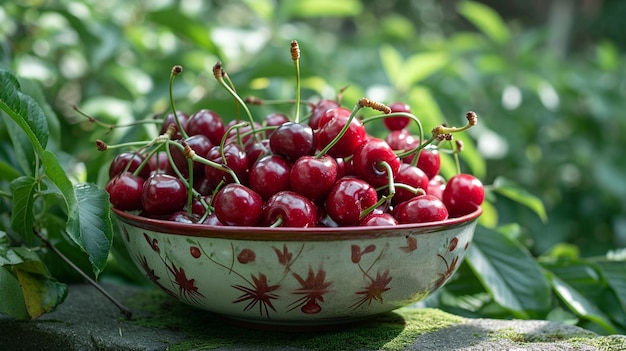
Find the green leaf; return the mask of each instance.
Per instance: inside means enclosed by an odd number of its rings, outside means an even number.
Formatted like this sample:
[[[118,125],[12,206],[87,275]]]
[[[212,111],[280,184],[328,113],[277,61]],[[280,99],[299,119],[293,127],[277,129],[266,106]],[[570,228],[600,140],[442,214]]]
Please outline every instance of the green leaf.
[[[537,197],[513,182],[503,177],[499,177],[494,180],[493,186],[493,190],[506,197],[527,207],[537,214],[545,224],[548,220],[546,211],[542,201]]]
[[[414,84],[419,82],[438,71],[447,65],[449,60],[448,54],[444,52],[429,52],[425,53],[420,53],[410,56],[401,67],[402,72],[396,84],[405,90]]]
[[[334,0],[299,0],[297,1],[289,1],[284,3],[286,14],[291,17],[316,17],[339,16],[355,16],[361,13],[363,7],[360,1],[356,0],[344,0],[340,1]]]
[[[463,1],[458,4],[457,11],[493,41],[500,44],[506,43],[510,37],[510,33],[508,28],[498,13],[489,6],[473,1]]]
[[[18,178],[17,178],[10,183],[10,189],[13,195],[13,205],[11,219],[11,225],[12,229],[22,236],[28,245],[32,244],[33,236],[33,224],[34,216],[33,209],[35,188],[37,184],[37,182],[35,178],[28,176],[23,176]]]
[[[594,303],[583,296],[578,291],[554,274],[549,271],[549,275],[555,292],[566,305],[575,313],[580,317],[591,321],[599,325],[610,333],[616,333],[616,329],[612,324],[609,319]]]
[[[622,311],[626,311],[626,261],[601,261],[596,263],[607,282],[608,286],[614,291],[622,307]]]
[[[50,140],[58,146],[61,142],[61,129],[59,120],[51,107],[47,102],[41,87],[34,81],[30,79],[20,79],[21,87],[23,93],[33,98],[35,102],[39,105],[42,111],[46,117],[48,140],[50,143]]]
[[[396,83],[400,78],[402,74],[403,57],[401,55],[399,51],[390,45],[381,45],[379,52],[383,69],[384,69],[388,80],[392,85]]]
[[[11,165],[5,162],[0,160],[0,179],[2,180],[11,181],[21,175],[19,171],[18,171]]]
[[[26,320],[30,317],[26,308],[24,298],[18,281],[14,275],[10,273],[8,269],[0,266],[0,286],[2,287],[0,290],[0,314],[5,314],[20,320]]]
[[[0,266],[15,265],[23,262],[23,259],[11,246],[10,240],[8,236],[5,231],[0,231]]]
[[[211,39],[209,31],[205,24],[200,22],[196,19],[187,16],[174,8],[167,8],[149,13],[146,17],[147,20],[161,25],[167,28],[170,32],[175,33],[213,54],[220,56],[219,51]]]
[[[27,95],[21,92],[21,88],[17,79],[12,75],[6,71],[0,69],[0,108],[6,112],[27,134],[31,140],[36,140],[39,147],[35,146],[42,149],[46,147],[48,136],[48,128],[45,115],[34,99]]]
[[[498,232],[478,225],[473,242],[468,252],[466,261],[472,270],[483,284],[486,290],[490,292],[496,302],[518,316],[526,318],[532,317],[528,312],[544,312],[550,309],[551,299],[550,286],[543,273],[541,268],[527,250],[517,242]]]
[[[74,219],[80,223],[80,236],[79,241],[89,255],[89,259],[97,276],[104,269],[112,243],[113,230],[110,213],[110,207],[108,194],[103,190],[94,185],[88,184],[82,184],[75,187],[78,203],[78,218]]]
[[[14,271],[21,287],[27,311],[31,318],[34,319],[45,313],[53,311],[65,298],[67,294],[67,289],[66,285],[49,276],[44,275],[21,269],[21,266],[15,266]],[[44,263],[38,262],[42,265]]]

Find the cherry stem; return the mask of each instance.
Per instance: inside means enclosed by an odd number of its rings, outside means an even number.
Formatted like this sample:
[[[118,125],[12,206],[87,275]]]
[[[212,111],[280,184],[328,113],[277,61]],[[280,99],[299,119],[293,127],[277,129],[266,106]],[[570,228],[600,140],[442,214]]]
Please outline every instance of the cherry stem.
[[[270,228],[276,228],[281,226],[283,222],[283,218],[282,216],[278,216],[276,219],[276,221],[270,225]]]
[[[121,313],[125,316],[127,320],[130,320],[132,316],[132,312],[126,307],[118,301],[93,279],[90,277],[68,258],[47,238],[43,234],[36,230],[34,230],[34,234],[53,252],[63,261],[66,263],[90,284],[94,287],[119,309]]]
[[[224,77],[226,74],[222,67],[221,61],[218,61],[213,68],[213,72],[214,76],[222,86],[226,89],[228,93],[232,95],[238,103],[244,110],[247,116],[250,123],[250,127],[256,137],[255,129],[254,124],[254,120],[246,104],[236,92],[225,82]]]
[[[103,122],[99,120],[94,117],[87,114],[83,111],[79,109],[77,105],[72,105],[73,110],[77,112],[80,115],[86,118],[90,122],[109,129],[109,130],[106,134],[110,133],[114,129],[124,127],[129,127],[147,124],[154,124],[158,123],[155,119],[144,119],[135,121],[125,124],[121,125],[117,124],[110,124]]]
[[[112,145],[111,144],[107,144],[103,141],[99,139],[97,141],[96,139],[96,144],[99,151],[105,151],[111,149],[116,149],[134,147],[138,146],[143,147],[148,146],[151,142],[141,141],[129,142]]]
[[[335,138],[328,143],[315,157],[319,159],[325,155],[345,134],[349,128],[350,125],[353,119],[360,109],[361,109],[365,106],[361,102],[364,98],[358,101],[352,110],[346,122],[346,123],[335,137]]]
[[[416,195],[425,195],[426,193],[426,191],[425,190],[421,188],[417,188],[404,183],[395,183],[395,187],[397,188],[401,188],[407,190]]]
[[[291,43],[291,50],[290,48],[292,59],[294,62],[296,77],[296,101],[295,123],[300,123],[300,111],[301,89],[300,67],[299,63],[300,55],[300,51],[298,43],[295,39]]]
[[[362,219],[373,211],[378,207],[385,203],[385,202],[389,203],[391,199],[396,193],[395,183],[393,177],[393,172],[391,167],[389,163],[385,161],[379,161],[377,164],[378,167],[384,168],[388,176],[388,184],[387,186],[389,190],[387,195],[382,196],[375,204],[369,207],[362,211],[359,218]]]
[[[225,132],[221,140],[220,141],[220,155],[224,163],[226,163],[226,160],[224,152],[224,148],[226,141],[230,135],[231,131],[235,130],[236,132],[237,138],[237,142],[240,146],[244,147],[243,146],[242,136],[240,132],[240,128],[243,127],[247,126],[250,124],[247,122],[241,122],[233,125],[228,128]],[[251,134],[252,132],[252,127],[250,132]]]
[[[424,139],[423,127],[420,120],[414,115],[409,113],[403,112],[393,112],[391,113],[372,116],[365,118],[361,121],[364,125],[370,122],[375,120],[384,119],[390,117],[407,117],[414,121],[418,125],[419,133],[419,140],[421,144]]]
[[[177,110],[175,106],[175,103],[173,95],[173,82],[176,76],[183,72],[183,68],[179,65],[175,65],[171,71],[169,82],[169,93],[170,103],[174,117],[176,125],[182,136],[184,140],[189,136],[182,127],[182,125],[178,116]]]

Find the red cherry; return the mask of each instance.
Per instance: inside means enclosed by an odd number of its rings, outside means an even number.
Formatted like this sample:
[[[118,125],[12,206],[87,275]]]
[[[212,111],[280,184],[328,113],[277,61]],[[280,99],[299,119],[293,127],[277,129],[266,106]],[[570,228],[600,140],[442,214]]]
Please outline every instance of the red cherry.
[[[266,116],[264,120],[264,125],[270,127],[278,127],[285,123],[290,122],[289,118],[284,114],[280,113],[271,113],[267,115]],[[267,131],[266,134],[269,137],[273,131]]]
[[[202,134],[198,134],[186,138],[185,141],[194,152],[199,155],[202,156],[206,155],[213,146],[213,145],[208,137]],[[185,156],[184,151],[173,145],[170,145],[170,152],[175,165],[184,177],[188,177],[189,175],[188,158]],[[204,173],[204,164],[193,161],[194,176],[198,178],[202,177]],[[180,140],[175,142],[180,143]]]
[[[393,226],[398,224],[398,221],[389,213],[376,213],[372,212],[366,216],[360,221],[359,226]]]
[[[204,135],[210,140],[213,145],[219,145],[225,133],[225,127],[222,118],[214,111],[206,109],[202,109],[190,116],[187,122],[187,128],[186,130],[190,136],[197,135]]]
[[[351,111],[344,108],[334,108],[326,111],[320,119],[319,125],[319,129],[316,134],[317,138],[317,144],[319,149],[323,149],[336,139],[342,129],[348,122]],[[364,126],[359,119],[353,118],[350,122],[349,126],[344,135],[328,150],[327,154],[333,157],[340,158],[350,156],[362,144],[367,140],[367,134]]]
[[[215,145],[210,149],[205,158],[209,160],[229,167],[236,175],[241,183],[247,183],[249,165],[245,151],[239,144],[231,143],[227,143],[222,150],[219,145]],[[209,165],[205,165],[204,170],[205,176],[208,181],[211,188],[217,187],[220,182],[231,183],[234,181],[230,174],[226,172]],[[222,153],[224,154],[225,162],[222,157]]]
[[[269,139],[262,139],[261,141],[246,144],[245,150],[246,152],[249,165],[251,167],[262,157],[271,153],[271,150],[269,146]]]
[[[290,182],[292,190],[314,201],[318,199],[323,198],[334,184],[337,179],[338,168],[336,160],[328,155],[323,155],[322,157],[304,156],[298,159],[293,165],[290,172]]]
[[[399,130],[395,130],[391,131],[386,135],[385,140],[390,146],[394,150],[409,150],[413,148],[416,142],[416,140],[410,132],[406,129],[401,129]]]
[[[131,172],[131,173],[138,169],[144,160],[143,156],[135,152],[125,152],[116,156],[111,163],[109,167],[109,180],[125,171]],[[144,179],[147,179],[151,172],[151,168],[149,164],[146,164],[141,170],[138,175]]]
[[[170,125],[172,125],[174,129],[174,132],[171,138],[173,140],[182,138],[181,133],[176,123],[174,113],[169,113],[165,118],[163,122],[160,130],[160,134],[164,134],[167,130]],[[189,118],[188,114],[180,111],[177,111],[176,115],[178,118],[182,128],[186,131],[187,129],[187,122]]]
[[[266,226],[272,225],[281,219],[280,226],[287,227],[314,227],[318,219],[318,212],[316,206],[312,201],[301,195],[292,191],[282,191],[275,194],[268,199],[264,206],[262,216],[261,223]]]
[[[446,207],[440,199],[431,195],[421,195],[399,204],[393,209],[393,214],[400,224],[414,223],[436,222],[444,220],[448,218],[448,212]]]
[[[315,130],[319,128],[319,122],[321,117],[327,110],[340,107],[339,103],[337,101],[326,99],[322,99],[316,103],[313,107],[311,112],[311,116],[308,123],[311,127],[311,128]]]
[[[193,224],[197,223],[199,219],[199,217],[193,214],[189,214],[185,211],[181,210],[175,212],[167,217],[167,220],[180,223]]]
[[[281,156],[275,155],[267,155],[258,160],[250,170],[249,185],[251,189],[255,191],[264,199],[266,199],[280,191],[290,190],[290,178],[291,164]]]
[[[426,147],[420,151],[417,166],[425,172],[427,176],[431,179],[439,173],[440,167],[441,162],[439,152],[436,148],[430,148]]]
[[[251,189],[240,184],[234,183],[230,183],[225,186],[219,191],[216,194],[213,202],[216,216],[218,220],[226,225],[239,226],[253,226],[258,223],[262,213],[263,201],[260,195],[255,192]]]
[[[366,181],[376,187],[387,185],[389,181],[389,175],[387,170],[381,163],[386,162],[391,168],[393,179],[397,175],[401,162],[399,158],[384,140],[376,138],[370,138],[370,140],[364,143],[354,152],[354,156],[352,162],[354,173],[360,178]]]
[[[484,188],[482,182],[477,178],[469,174],[457,174],[449,179],[442,194],[442,200],[452,217],[456,217],[471,213],[478,209],[484,200]]]
[[[144,182],[144,178],[132,175],[130,172],[124,172],[115,176],[106,184],[105,189],[109,194],[110,203],[116,208],[123,211],[131,211],[140,209],[142,204],[142,191]]]
[[[355,225],[359,222],[362,211],[376,204],[377,200],[377,193],[374,187],[362,179],[350,177],[346,177],[339,180],[334,184],[326,198],[325,203],[325,207],[328,214],[335,222],[342,226],[351,225]]]
[[[437,175],[432,178],[429,181],[427,192],[427,194],[433,195],[441,199],[442,199],[442,195],[444,188],[445,190],[446,183],[444,178],[440,175]]]
[[[426,174],[419,168],[406,163],[402,163],[398,172],[394,179],[395,183],[402,183],[424,191],[425,192],[427,191],[429,180]],[[396,192],[391,201],[393,205],[395,205],[408,200],[416,196],[416,194],[407,189],[400,187],[396,187]]]
[[[284,157],[291,162],[293,162],[302,156],[311,155],[315,152],[315,140],[313,130],[309,125],[300,123],[288,122],[283,124],[271,133],[269,140],[270,140],[270,147],[273,152]]]
[[[183,182],[176,177],[170,175],[154,173],[144,182],[142,190],[142,200],[143,210],[150,215],[168,215],[183,208],[187,200],[187,190]]]
[[[402,116],[392,116],[384,119],[383,122],[389,131],[400,130],[406,127],[410,122],[410,118]],[[392,112],[396,112],[411,113],[410,107],[406,104],[401,102],[394,102],[388,105]]]

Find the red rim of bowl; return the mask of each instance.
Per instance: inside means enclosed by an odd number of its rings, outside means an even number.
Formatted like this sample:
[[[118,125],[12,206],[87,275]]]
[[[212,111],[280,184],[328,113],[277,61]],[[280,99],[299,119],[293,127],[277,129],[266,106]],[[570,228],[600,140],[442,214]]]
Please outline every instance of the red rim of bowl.
[[[480,207],[475,211],[466,215],[436,222],[409,224],[401,224],[394,226],[374,226],[324,227],[304,228],[282,227],[271,228],[267,227],[239,226],[215,226],[199,224],[190,224],[149,218],[140,216],[113,208],[112,210],[119,220],[129,225],[143,229],[167,234],[200,237],[237,239],[246,240],[282,240],[297,241],[337,240],[367,238],[395,235],[400,236],[438,232],[472,223],[483,213]]]

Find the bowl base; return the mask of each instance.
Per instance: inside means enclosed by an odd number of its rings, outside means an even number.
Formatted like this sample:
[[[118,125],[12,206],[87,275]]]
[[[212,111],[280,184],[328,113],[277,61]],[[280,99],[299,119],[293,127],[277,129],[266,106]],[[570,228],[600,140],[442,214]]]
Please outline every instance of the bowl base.
[[[319,320],[311,321],[264,321],[240,318],[227,315],[216,314],[227,323],[233,326],[266,331],[295,333],[304,332],[323,332],[334,331],[356,327],[373,320],[380,315],[373,315],[356,318],[336,319]]]

